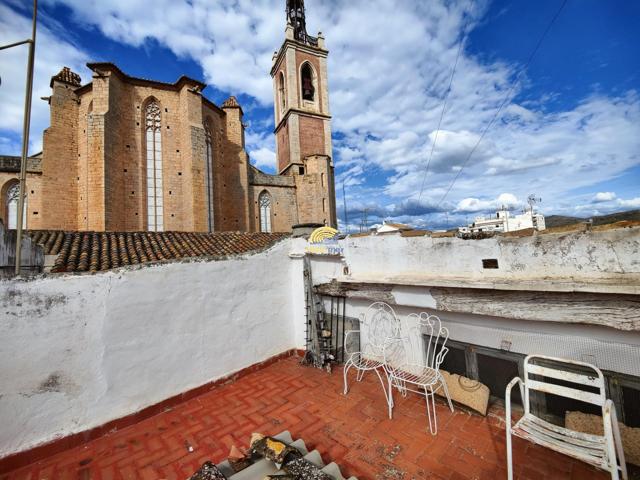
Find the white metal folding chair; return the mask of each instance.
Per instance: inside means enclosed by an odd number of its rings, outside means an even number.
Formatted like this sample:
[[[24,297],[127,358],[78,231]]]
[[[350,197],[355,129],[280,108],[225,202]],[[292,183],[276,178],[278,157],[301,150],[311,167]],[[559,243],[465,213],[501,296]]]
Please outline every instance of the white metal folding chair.
[[[539,355],[529,355],[524,360],[524,381],[517,376],[506,386],[505,413],[508,479],[512,480],[513,476],[511,435],[514,435],[580,460],[610,472],[612,479],[618,480],[620,472],[623,479],[627,480],[627,471],[615,407],[612,401],[606,398],[604,376],[598,368],[588,363]],[[596,405],[602,407],[603,436],[578,432],[552,424],[532,414],[530,408],[530,394],[532,390],[569,398]],[[515,384],[519,385],[524,406],[524,415],[515,425],[511,426],[511,391]],[[546,382],[544,378],[559,380],[564,384]]]
[[[344,350],[348,356],[344,366],[344,394],[348,394],[348,371],[352,368],[356,369],[357,373],[356,377],[357,381],[361,381],[366,371],[374,371],[380,380],[387,402],[389,402],[387,395],[387,385],[383,379],[387,379],[384,363],[384,345],[389,338],[397,337],[400,327],[399,321],[393,309],[387,304],[383,302],[375,302],[369,306],[365,314],[360,317],[360,325],[359,330],[351,330],[346,332],[344,339]],[[349,337],[358,333],[360,342],[358,351],[350,352],[348,346]]]
[[[425,313],[409,315],[401,336],[389,340],[385,347],[385,363],[389,379],[388,406],[391,419],[393,406],[393,387],[398,388],[404,396],[409,391],[425,395],[427,413],[429,424],[429,430],[432,435],[437,435],[437,423],[435,403],[435,394],[441,387],[446,397],[449,407],[453,413],[453,407],[446,383],[439,369],[448,351],[446,344],[449,334],[448,329],[442,326],[439,317]]]

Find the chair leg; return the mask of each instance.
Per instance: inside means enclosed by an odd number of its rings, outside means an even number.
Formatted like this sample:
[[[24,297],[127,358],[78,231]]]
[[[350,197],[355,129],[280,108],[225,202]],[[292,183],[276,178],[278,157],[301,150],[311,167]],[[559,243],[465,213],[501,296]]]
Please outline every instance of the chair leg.
[[[391,376],[387,373],[388,385],[388,409],[389,419],[392,419],[392,411],[394,406],[393,395],[393,388]]]
[[[363,378],[365,371],[365,370],[358,369],[358,371],[356,379],[359,382],[361,382]]]
[[[613,420],[615,424],[612,423],[612,428],[613,428],[615,448],[617,460],[620,464],[620,472],[623,480],[628,480],[628,474],[626,466],[626,461],[618,424],[617,423],[617,418],[614,414]],[[616,461],[614,467],[617,474],[618,467]]]
[[[439,375],[440,381],[443,387],[450,410],[453,412],[454,410],[448,388],[447,384],[442,375],[439,372]]]
[[[344,369],[344,395],[348,395],[348,381],[347,377],[348,371],[353,365],[349,359],[345,364]]]
[[[429,424],[429,430],[432,435],[437,435],[437,421],[436,414],[434,393],[432,387],[425,386],[425,397],[427,413]]]
[[[391,406],[393,401],[391,396],[387,394],[387,386],[382,378],[382,377],[378,368],[377,368],[373,371],[375,371],[379,379],[382,386],[384,395],[385,395],[385,399],[389,407],[391,409],[390,404]],[[386,376],[386,371],[382,370],[385,374]],[[387,375],[387,380],[390,380],[389,379]],[[391,412],[390,414],[390,419],[391,417]]]
[[[512,449],[512,443],[511,432],[510,419],[507,418],[506,431],[506,443],[507,465],[507,480],[513,480],[513,475],[512,454],[513,456]]]

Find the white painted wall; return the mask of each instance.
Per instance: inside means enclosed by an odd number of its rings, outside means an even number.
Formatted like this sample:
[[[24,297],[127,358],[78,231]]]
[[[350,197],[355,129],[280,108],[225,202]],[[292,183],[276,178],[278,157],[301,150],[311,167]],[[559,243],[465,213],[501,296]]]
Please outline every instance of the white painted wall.
[[[348,237],[339,243],[344,247],[344,259],[314,257],[314,281],[320,283],[333,276],[359,281],[388,279],[408,285],[424,284],[436,286],[432,281],[439,279],[447,286],[462,286],[466,282],[484,283],[491,288],[519,289],[518,283],[530,282],[523,289],[534,289],[531,282],[538,282],[535,288],[562,291],[581,290],[599,292],[640,293],[640,227],[603,231],[576,232],[561,234],[548,233],[519,238],[499,236],[480,240],[465,240],[457,238],[403,237],[398,234],[389,234],[381,236]],[[482,259],[498,259],[499,269],[483,269]],[[342,275],[343,266],[349,267],[349,275]]]
[[[291,296],[292,263],[289,258],[290,240],[285,240],[262,254],[223,261],[178,263],[84,276],[51,276],[28,281],[0,281],[0,457],[26,449],[40,443],[98,426],[286,351],[299,345],[293,319],[297,311]]]
[[[579,291],[640,293],[640,227],[604,231],[548,234],[519,238],[497,237],[481,240],[464,240],[456,238],[405,237],[397,235],[350,237],[340,241],[345,257],[312,256],[312,265],[314,284],[326,283],[334,279],[345,281],[373,281],[390,285],[397,313],[402,318],[411,313],[426,311],[437,314],[449,329],[453,340],[499,349],[503,339],[512,343],[512,351],[524,354],[537,353],[589,361],[604,369],[639,376],[640,370],[640,331],[622,331],[599,326],[536,321],[452,312],[439,311],[429,286],[443,285],[466,288],[496,288],[517,290],[554,291]],[[351,297],[346,303],[346,316],[357,318],[364,313],[371,301]],[[482,258],[497,258],[500,266],[497,270],[482,269]]]

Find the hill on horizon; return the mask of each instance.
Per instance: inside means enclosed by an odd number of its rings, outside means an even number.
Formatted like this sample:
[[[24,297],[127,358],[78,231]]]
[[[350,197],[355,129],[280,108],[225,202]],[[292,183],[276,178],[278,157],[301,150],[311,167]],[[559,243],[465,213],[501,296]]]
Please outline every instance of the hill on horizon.
[[[584,218],[558,215],[545,216],[545,224],[547,228],[563,226],[569,225],[582,222],[586,222],[592,219],[594,226],[608,224],[623,221],[640,221],[640,209],[613,213],[609,214]]]

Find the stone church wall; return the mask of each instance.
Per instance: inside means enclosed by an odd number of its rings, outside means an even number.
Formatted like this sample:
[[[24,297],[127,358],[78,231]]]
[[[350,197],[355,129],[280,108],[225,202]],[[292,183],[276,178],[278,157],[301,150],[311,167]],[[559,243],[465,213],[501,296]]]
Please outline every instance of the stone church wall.
[[[266,191],[271,197],[271,222],[272,232],[291,232],[292,226],[298,223],[297,202],[296,190],[295,187],[272,185],[267,186],[263,185],[252,185],[251,190],[252,222],[254,231],[260,231],[260,218],[259,197],[261,193]]]
[[[64,83],[55,81],[53,85],[53,93],[50,99],[50,127],[45,130],[43,141],[42,184],[42,196],[45,208],[39,209],[37,215],[31,214],[33,228],[55,228],[73,230],[77,228],[77,158],[78,154],[77,145],[78,104],[76,95],[71,87]]]
[[[224,208],[216,221],[216,229],[223,231],[250,231],[248,206],[249,198],[248,165],[248,157],[244,148],[244,129],[242,123],[242,112],[239,106],[223,106],[226,116],[224,151],[223,161],[219,165],[219,173],[223,185],[218,188],[224,202]]]
[[[324,223],[331,226],[336,225],[333,179],[333,172],[330,157],[323,155],[316,155],[305,158],[305,175],[294,175],[296,183],[297,191],[297,201],[300,223]]]
[[[300,138],[305,140],[300,142],[300,150],[301,160],[311,155],[328,154],[325,152],[324,123],[322,119],[300,115],[299,120]]]

